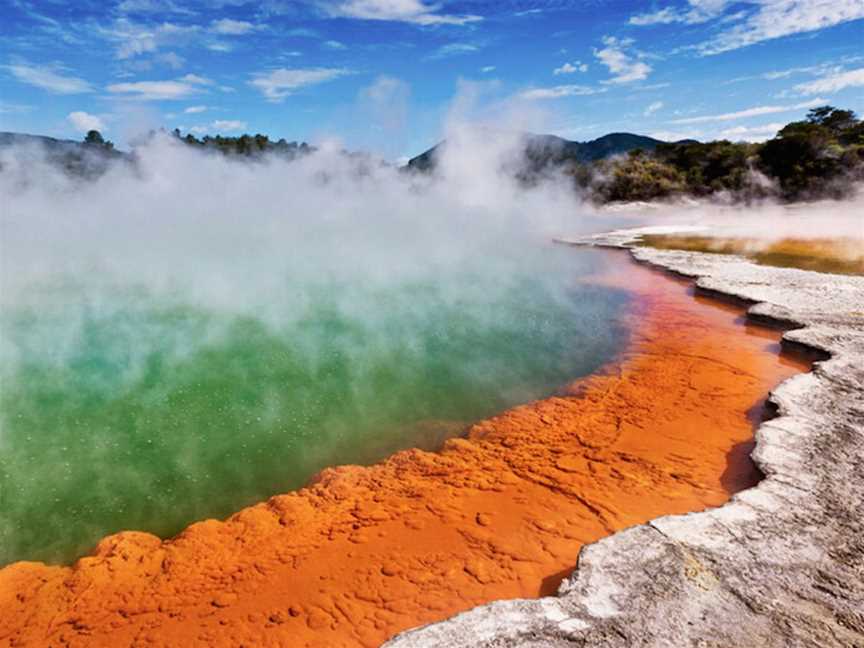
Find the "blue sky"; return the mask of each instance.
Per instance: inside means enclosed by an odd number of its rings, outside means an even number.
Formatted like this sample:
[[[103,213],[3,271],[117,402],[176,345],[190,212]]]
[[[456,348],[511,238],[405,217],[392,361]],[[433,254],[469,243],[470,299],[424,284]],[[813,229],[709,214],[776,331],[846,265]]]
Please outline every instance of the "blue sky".
[[[800,117],[813,105],[828,103],[864,112],[864,0],[656,0],[648,3],[617,0],[266,0],[259,2],[235,0],[2,0],[0,71],[0,129],[75,138],[94,126],[122,146],[137,132],[159,126],[212,134],[267,133],[270,137],[314,141],[334,137],[350,148],[370,148],[390,157],[416,154],[435,142],[453,106],[475,118],[504,113],[530,115],[547,132],[582,141],[615,131],[639,132],[669,139],[688,137],[760,140],[773,135],[779,125]]]

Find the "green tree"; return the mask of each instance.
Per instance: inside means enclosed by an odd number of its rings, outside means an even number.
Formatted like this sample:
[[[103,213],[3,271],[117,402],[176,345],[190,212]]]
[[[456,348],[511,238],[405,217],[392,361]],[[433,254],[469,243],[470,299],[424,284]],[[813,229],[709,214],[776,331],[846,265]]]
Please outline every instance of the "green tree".
[[[684,177],[677,169],[654,158],[641,154],[619,159],[611,163],[611,169],[606,169],[606,173],[600,172],[603,178],[595,188],[596,196],[603,201],[647,201],[666,198],[679,193],[685,188]]]
[[[836,135],[854,126],[857,122],[855,111],[838,109],[828,105],[820,107],[814,108],[810,110],[806,118],[809,123],[817,124],[826,128]]]
[[[839,174],[842,168],[841,162],[842,150],[830,129],[817,121],[806,120],[791,123],[784,127],[775,138],[765,143],[759,151],[759,162],[762,169],[777,180],[785,196],[790,199],[797,199],[820,192],[820,188],[824,188],[826,180]]]
[[[89,130],[86,135],[84,139],[84,143],[92,145],[104,145],[105,141],[101,133],[97,130]]]
[[[114,147],[113,143],[104,139],[99,131],[94,129],[87,132],[83,142],[86,145],[92,147],[98,147],[110,150]]]

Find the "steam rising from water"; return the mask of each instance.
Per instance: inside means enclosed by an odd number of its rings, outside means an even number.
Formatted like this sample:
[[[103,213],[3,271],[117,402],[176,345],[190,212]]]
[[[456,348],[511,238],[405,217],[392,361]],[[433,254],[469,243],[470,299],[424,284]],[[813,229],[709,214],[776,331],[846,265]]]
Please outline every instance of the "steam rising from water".
[[[325,464],[372,461],[401,446],[429,445],[508,405],[539,397],[608,359],[620,341],[613,322],[624,297],[576,281],[597,263],[595,256],[549,245],[551,237],[583,227],[570,186],[554,181],[528,191],[499,172],[503,160],[514,160],[516,140],[477,141],[465,130],[454,133],[439,180],[413,177],[376,162],[326,150],[290,163],[275,158],[248,164],[205,154],[163,137],[140,149],[136,166],[118,165],[95,182],[79,184],[46,165],[36,150],[6,152],[0,182],[3,203],[0,270],[0,400],[0,563],[21,558],[66,560],[87,550],[103,534],[133,527],[170,535],[200,517],[225,515],[243,505],[300,485]]]
[[[707,205],[628,206],[591,213],[574,195],[571,182],[553,177],[531,189],[513,181],[521,143],[504,128],[488,131],[453,125],[436,178],[412,176],[368,158],[350,157],[330,148],[292,162],[273,158],[248,163],[205,154],[163,136],[138,149],[135,165],[117,164],[96,182],[74,181],[47,163],[38,149],[5,149],[0,158],[0,564],[20,558],[68,560],[88,550],[104,534],[132,527],[167,535],[202,517],[226,515],[246,504],[298,486],[326,464],[374,461],[403,446],[433,447],[471,422],[508,406],[542,396],[609,359],[621,340],[614,323],[625,296],[578,281],[603,261],[598,255],[550,245],[551,238],[629,224],[700,225],[721,236],[764,237],[862,236],[861,200],[791,208],[769,205],[753,208]]]
[[[839,257],[854,260],[860,258],[864,247],[864,187],[860,187],[853,198],[840,201],[828,200],[788,205],[771,202],[751,206],[722,204],[706,201],[695,201],[673,204],[634,204],[620,205],[609,210],[622,222],[629,221],[632,226],[666,227],[667,233],[695,234],[719,239],[729,238],[746,239],[748,252],[758,252],[783,239],[835,239],[839,242],[831,251]]]

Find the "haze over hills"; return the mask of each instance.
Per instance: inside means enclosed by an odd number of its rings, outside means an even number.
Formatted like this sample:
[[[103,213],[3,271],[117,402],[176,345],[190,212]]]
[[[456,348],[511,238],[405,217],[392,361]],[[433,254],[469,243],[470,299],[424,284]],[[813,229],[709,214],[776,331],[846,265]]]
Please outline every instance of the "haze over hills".
[[[553,135],[524,133],[526,153],[530,159],[544,157],[551,162],[563,162],[569,160],[580,162],[592,162],[627,153],[637,149],[652,151],[659,145],[667,142],[643,135],[628,133],[611,133],[591,141],[583,142],[569,140]],[[8,132],[0,132],[0,146],[34,143],[40,144],[51,152],[66,153],[74,151],[83,146],[87,146],[84,142],[38,135]],[[446,139],[426,151],[410,159],[407,166],[413,169],[423,171],[434,168],[434,157],[446,144]],[[246,136],[224,139],[233,141],[247,138],[256,143],[262,135]],[[187,136],[183,139],[189,141]]]
[[[527,173],[578,163],[587,164],[601,161],[637,150],[650,152],[666,142],[650,137],[631,133],[611,133],[587,142],[571,141],[551,134],[518,133],[517,137],[524,141],[524,158],[521,163]],[[102,174],[111,160],[132,160],[131,154],[117,150],[96,131],[91,131],[83,141],[77,141],[23,133],[0,132],[0,148],[16,145],[40,145],[50,161],[63,167],[72,174],[88,176]],[[260,134],[231,137],[209,136],[200,139],[191,134],[182,135],[178,129],[172,134],[186,144],[206,150],[245,157],[258,157],[265,154],[277,154],[291,158],[313,152],[316,148],[304,143],[276,141]],[[419,172],[430,172],[435,168],[437,155],[448,145],[446,140],[410,160],[404,168]],[[508,138],[514,133],[505,133]]]
[[[25,148],[41,149],[48,162],[61,168],[71,175],[87,178],[99,177],[106,172],[111,164],[118,161],[131,162],[131,154],[115,150],[111,141],[106,141],[100,136],[91,136],[89,140],[77,141],[30,134],[7,132],[0,132],[0,150],[14,146]],[[0,160],[0,171],[3,171],[3,160]]]
[[[24,144],[33,143],[60,147],[73,145],[77,146],[81,142],[65,139],[59,139],[47,136],[10,132],[0,132],[0,146],[8,146],[16,144]]]
[[[469,127],[408,161],[400,170],[422,174],[433,171],[439,162],[448,169],[451,161],[471,175],[492,165],[496,172],[517,178],[525,188],[553,179],[569,181],[575,193],[596,203],[667,200],[685,196],[700,198],[712,196],[725,201],[750,202],[770,199],[792,201],[847,197],[857,193],[864,179],[864,123],[853,111],[826,105],[811,109],[804,120],[791,122],[778,130],[774,137],[761,143],[683,140],[671,143],[633,133],[612,133],[584,143],[549,135]],[[113,161],[135,164],[137,155],[118,151],[96,131],[90,131],[82,142],[13,133],[0,133],[0,153],[22,143],[24,154],[0,157],[0,172],[16,156],[25,164],[32,156],[27,145],[41,144],[48,162],[63,168],[71,175],[87,178],[99,177]],[[244,160],[279,158],[288,161],[313,153],[318,149],[303,142],[275,141],[261,134],[226,137],[220,135],[199,137],[176,129],[139,140],[143,148],[155,137],[171,138],[193,150]],[[394,167],[366,153],[341,151],[359,164]]]
[[[535,164],[542,166],[551,163],[575,162],[584,163],[593,162],[623,154],[638,149],[646,151],[654,151],[658,145],[668,143],[651,137],[630,133],[611,133],[591,141],[583,142],[569,140],[553,135],[524,133],[526,157]],[[446,139],[419,155],[409,160],[408,167],[418,171],[428,171],[434,169],[436,156],[448,145]]]

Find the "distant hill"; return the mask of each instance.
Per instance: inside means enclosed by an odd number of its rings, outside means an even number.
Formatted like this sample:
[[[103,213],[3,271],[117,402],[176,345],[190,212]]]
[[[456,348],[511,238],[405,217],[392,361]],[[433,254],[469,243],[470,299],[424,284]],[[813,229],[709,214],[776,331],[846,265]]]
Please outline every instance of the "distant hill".
[[[48,151],[65,152],[70,152],[82,150],[94,150],[94,145],[78,140],[59,139],[47,136],[12,132],[0,132],[0,147],[21,144],[34,144],[44,146]],[[98,149],[117,157],[121,157],[128,154],[113,149],[113,146],[99,146]]]
[[[629,133],[611,133],[594,140],[579,145],[579,161],[586,162],[591,162],[627,153],[632,150],[639,149],[652,152],[658,145],[666,142],[647,136]]]
[[[581,163],[592,162],[624,154],[637,149],[652,151],[659,145],[667,142],[646,136],[629,133],[612,133],[587,142],[576,142],[552,135],[542,135],[525,133],[525,156],[535,170],[549,165],[561,164],[569,161]],[[407,167],[413,170],[425,172],[434,169],[438,154],[447,143],[446,140],[408,161]]]
[[[766,142],[720,140],[704,142],[689,140],[669,142],[631,133],[612,133],[588,142],[571,141],[557,136],[487,130],[472,133],[482,143],[521,137],[522,154],[499,161],[498,172],[508,173],[525,186],[532,186],[547,179],[553,169],[557,180],[570,178],[575,192],[597,203],[667,200],[685,196],[701,198],[717,195],[725,201],[749,202],[771,198],[786,201],[845,198],[864,192],[864,122],[853,111],[829,106],[811,108],[805,119],[788,123]],[[0,172],[18,167],[9,161],[8,148],[19,145],[18,158],[25,164],[35,161],[31,149],[71,175],[87,179],[101,176],[115,161],[134,166],[137,155],[117,151],[97,131],[90,131],[82,142],[0,131]],[[267,135],[215,136],[196,137],[176,130],[171,134],[177,141],[201,151],[251,161],[264,161],[274,155],[290,161],[317,150],[305,143],[270,140]],[[401,170],[411,172],[432,171],[447,140],[411,159]],[[387,165],[366,154],[343,151],[363,174],[374,165]]]
[[[18,144],[38,144],[53,147],[63,147],[78,146],[80,142],[69,140],[63,140],[45,136],[10,132],[0,132],[0,146],[8,146]]]
[[[84,177],[97,177],[105,172],[110,164],[117,161],[129,161],[132,157],[127,153],[115,150],[110,143],[88,143],[45,136],[10,132],[0,132],[0,150],[12,146],[21,146],[39,148],[43,151],[48,161],[58,166],[73,175]]]

